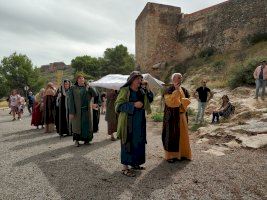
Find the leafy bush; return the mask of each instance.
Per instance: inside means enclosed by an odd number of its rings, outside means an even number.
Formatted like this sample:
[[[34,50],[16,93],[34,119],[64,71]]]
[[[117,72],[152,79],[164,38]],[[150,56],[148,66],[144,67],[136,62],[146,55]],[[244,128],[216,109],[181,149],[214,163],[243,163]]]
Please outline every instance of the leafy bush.
[[[263,41],[267,41],[267,33],[257,33],[253,35],[249,35],[245,40],[245,42],[249,45],[254,45],[258,43]]]
[[[217,72],[218,72],[222,70],[225,66],[226,65],[224,61],[219,61],[215,62],[212,66],[216,73]]]
[[[196,113],[193,109],[189,107],[187,111],[189,117],[190,116],[195,116],[196,114]]]
[[[163,120],[163,115],[165,114],[161,113],[153,113],[151,117],[152,118],[154,122],[162,122]]]
[[[229,81],[228,79],[228,83],[229,87],[233,89],[240,86],[251,86],[255,85],[255,81],[253,75],[254,72],[256,67],[257,67],[262,60],[263,59],[258,58],[250,61],[247,65],[243,66],[236,66],[234,70],[232,72]]]
[[[203,50],[199,53],[199,57],[203,58],[207,58],[215,54],[216,51],[215,48],[211,47],[209,47]]]

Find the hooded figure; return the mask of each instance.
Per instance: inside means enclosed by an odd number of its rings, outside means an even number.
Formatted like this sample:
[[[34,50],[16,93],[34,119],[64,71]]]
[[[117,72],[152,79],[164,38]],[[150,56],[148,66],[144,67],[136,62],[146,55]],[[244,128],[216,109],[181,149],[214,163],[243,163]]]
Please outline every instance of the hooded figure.
[[[47,85],[46,89],[44,93],[44,117],[45,131],[46,133],[50,133],[54,131],[55,117],[55,105],[56,101],[55,96],[56,92],[52,82],[49,82]]]
[[[123,168],[122,173],[127,176],[132,177],[136,174],[127,167],[131,166],[134,170],[140,170],[145,168],[140,166],[145,163],[145,155],[146,133],[146,122],[145,111],[151,113],[150,104],[153,100],[153,94],[148,88],[141,88],[142,79],[142,75],[137,71],[133,71],[130,75],[128,79],[126,84],[120,89],[118,96],[115,103],[115,111],[119,114],[118,119],[117,133],[117,137],[121,140],[121,163],[123,164]]]
[[[73,140],[75,141],[75,145],[78,147],[79,145],[79,141],[84,141],[85,144],[89,144],[93,137],[93,129],[91,112],[91,108],[90,101],[91,103],[91,98],[97,96],[96,92],[90,87],[85,83],[84,75],[80,73],[76,75],[76,83],[70,88],[69,93],[69,118],[71,122],[71,129],[73,136]]]
[[[58,132],[60,136],[66,135],[70,135],[72,133],[68,130],[70,130],[69,116],[68,99],[68,93],[71,86],[71,82],[68,80],[64,80],[61,85],[57,92],[57,115],[56,120],[57,134]]]

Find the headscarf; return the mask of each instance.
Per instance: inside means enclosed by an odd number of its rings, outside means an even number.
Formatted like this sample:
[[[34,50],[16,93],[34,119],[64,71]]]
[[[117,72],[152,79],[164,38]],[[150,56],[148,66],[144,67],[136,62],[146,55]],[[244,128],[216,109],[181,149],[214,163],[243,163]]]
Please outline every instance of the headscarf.
[[[67,82],[69,82],[70,85],[69,88],[71,87],[71,81],[67,79],[63,80],[61,85],[59,89],[59,93],[60,91],[65,97],[66,95],[66,91],[64,87],[64,84]]]
[[[138,77],[139,77],[143,78],[142,74],[138,71],[133,71],[133,73],[132,71],[130,75],[127,79],[127,81],[122,87],[130,86],[134,80]]]

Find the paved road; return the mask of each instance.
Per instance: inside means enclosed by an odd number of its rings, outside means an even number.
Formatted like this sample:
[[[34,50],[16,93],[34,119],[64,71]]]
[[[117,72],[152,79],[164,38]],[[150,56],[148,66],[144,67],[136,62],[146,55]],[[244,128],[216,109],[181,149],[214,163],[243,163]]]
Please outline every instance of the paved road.
[[[144,199],[201,199],[206,200],[213,199],[264,199],[266,195],[264,184],[266,177],[266,149],[255,150],[241,149],[234,149],[224,156],[217,157],[203,152],[211,147],[207,144],[196,144],[194,135],[190,135],[193,154],[193,162],[184,161],[172,164],[163,161],[160,129],[161,125],[153,122],[148,122],[148,138],[146,170],[141,172],[134,179],[122,176],[119,155],[120,146],[119,141],[112,142],[106,134],[106,125],[101,115],[100,132],[96,134],[92,144],[87,146],[75,147],[71,137],[60,138],[56,133],[46,134],[41,130],[37,130],[30,126],[30,117],[24,117],[22,121],[12,121],[8,111],[0,111],[0,185],[0,199],[101,199],[133,199],[137,200]]]

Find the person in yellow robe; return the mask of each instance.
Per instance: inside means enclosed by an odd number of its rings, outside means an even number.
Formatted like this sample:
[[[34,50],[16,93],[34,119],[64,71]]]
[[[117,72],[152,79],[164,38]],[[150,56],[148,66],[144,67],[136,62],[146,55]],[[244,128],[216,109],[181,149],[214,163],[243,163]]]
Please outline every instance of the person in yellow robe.
[[[165,158],[168,162],[173,163],[176,161],[183,159],[191,160],[192,158],[188,132],[188,120],[186,112],[187,108],[190,103],[189,96],[190,98],[189,92],[185,88],[181,87],[182,75],[179,73],[174,73],[172,76],[172,85],[165,90],[164,95],[164,99],[165,103],[163,125],[162,136],[162,140],[165,153]]]

